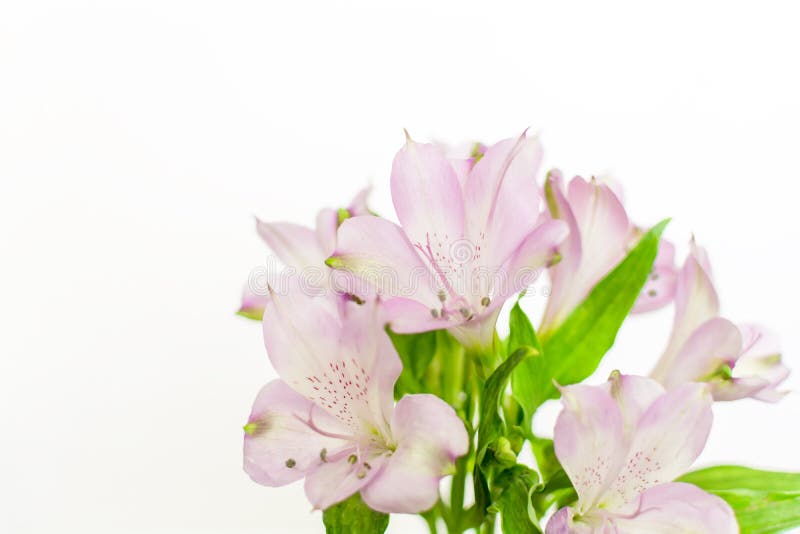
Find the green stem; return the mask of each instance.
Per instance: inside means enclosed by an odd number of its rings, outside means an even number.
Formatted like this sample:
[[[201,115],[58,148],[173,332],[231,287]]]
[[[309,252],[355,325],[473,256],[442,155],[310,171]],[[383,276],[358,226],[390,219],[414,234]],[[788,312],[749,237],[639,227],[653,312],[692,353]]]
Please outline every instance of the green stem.
[[[460,534],[463,532],[461,519],[463,513],[466,478],[469,455],[458,459],[456,463],[456,472],[453,478],[451,490],[450,508],[451,512],[451,521],[450,530],[451,534]]]

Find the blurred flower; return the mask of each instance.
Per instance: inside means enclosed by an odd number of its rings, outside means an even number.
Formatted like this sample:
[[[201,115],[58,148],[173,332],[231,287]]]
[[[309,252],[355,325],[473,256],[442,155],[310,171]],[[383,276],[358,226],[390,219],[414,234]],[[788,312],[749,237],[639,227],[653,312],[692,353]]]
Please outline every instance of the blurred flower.
[[[257,396],[248,422],[244,428],[244,468],[254,481],[270,486],[280,486],[305,477],[305,493],[315,508],[324,509],[358,492],[370,507],[379,511],[395,513],[415,513],[430,509],[438,499],[438,482],[453,466],[455,459],[468,452],[468,437],[463,423],[450,406],[433,394],[407,395],[395,405],[393,399],[394,384],[401,370],[401,362],[383,326],[378,304],[373,299],[361,305],[331,295],[314,297],[294,288],[286,294],[272,294],[265,307],[264,338],[269,357],[280,378],[267,384]]]
[[[671,482],[689,468],[705,445],[712,424],[711,397],[705,384],[684,384],[666,392],[656,381],[647,378],[621,375],[615,372],[607,383],[597,386],[575,385],[562,388],[563,409],[556,422],[554,438],[555,452],[577,492],[578,500],[574,506],[561,508],[549,521],[546,530],[547,534],[610,532],[713,532],[718,534],[737,533],[738,527],[732,510],[723,500],[689,484]]]
[[[523,135],[516,139],[507,139],[487,148],[479,147],[468,160],[449,160],[441,147],[430,144],[417,144],[409,138],[394,160],[391,176],[391,191],[401,227],[387,220],[368,216],[349,218],[339,229],[337,249],[327,263],[333,267],[351,272],[375,285],[385,298],[393,331],[404,333],[446,328],[468,348],[491,351],[497,314],[507,298],[530,284],[538,274],[536,270],[554,259],[557,245],[565,238],[567,227],[562,221],[540,220],[540,196],[535,177],[542,157],[538,138]]]
[[[712,281],[710,266],[705,251],[692,242],[690,252],[678,276],[675,301],[675,314],[672,331],[667,347],[651,375],[668,388],[690,381],[706,381],[710,383],[715,400],[734,400],[748,396],[773,403],[783,397],[784,393],[776,390],[780,383],[788,377],[789,371],[781,362],[781,354],[776,337],[764,328],[753,324],[737,325],[719,315],[719,300]]]

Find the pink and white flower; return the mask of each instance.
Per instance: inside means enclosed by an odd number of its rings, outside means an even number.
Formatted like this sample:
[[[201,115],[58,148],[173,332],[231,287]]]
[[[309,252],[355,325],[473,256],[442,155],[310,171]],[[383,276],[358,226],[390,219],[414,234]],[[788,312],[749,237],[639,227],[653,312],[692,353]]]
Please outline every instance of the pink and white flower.
[[[523,134],[518,138],[501,141],[466,161],[450,161],[440,146],[416,143],[409,138],[394,160],[391,175],[391,191],[400,226],[384,219],[367,216],[350,218],[339,227],[337,248],[327,264],[351,272],[374,283],[385,299],[393,331],[404,333],[446,328],[467,347],[491,350],[497,314],[505,300],[531,283],[537,274],[536,270],[552,260],[567,231],[564,222],[540,219],[541,199],[536,177],[541,158],[539,139]]]
[[[383,327],[379,305],[373,299],[361,305],[331,295],[312,297],[295,288],[286,294],[272,294],[265,307],[263,327],[265,343],[270,359],[280,378],[267,384],[257,396],[244,432],[244,468],[254,481],[269,486],[280,486],[304,478],[307,497],[315,508],[324,509],[358,492],[371,508],[388,513],[417,513],[429,509],[437,502],[439,480],[452,469],[455,459],[468,452],[468,436],[463,423],[450,406],[436,396],[425,394],[404,396],[395,406],[393,394],[394,384],[401,370],[401,362]]]
[[[597,386],[575,385],[562,388],[563,409],[556,422],[554,438],[555,452],[577,492],[578,498],[576,505],[559,509],[547,524],[546,534],[592,533],[689,532],[712,532],[716,534],[733,534],[739,531],[732,509],[721,499],[690,484],[671,482],[689,468],[704,447],[712,424],[711,398],[707,386],[702,384],[684,384],[668,391],[652,379],[621,375],[615,372],[607,383]]]
[[[746,397],[772,402],[780,400],[786,394],[776,389],[788,376],[790,371],[781,363],[781,353],[776,336],[764,328],[753,324],[735,324],[719,315],[719,299],[712,280],[711,271],[706,252],[692,242],[690,252],[678,276],[675,301],[675,313],[672,331],[667,347],[650,375],[668,388],[690,381],[705,381],[710,382],[715,400],[734,400]]]
[[[347,207],[337,210],[326,208],[319,211],[314,229],[288,222],[265,222],[256,218],[256,231],[272,252],[282,262],[298,276],[308,275],[308,283],[329,287],[328,269],[324,265],[325,261],[335,249],[337,229],[343,219],[371,213],[366,202],[371,188],[367,187],[358,192]],[[238,314],[259,320],[263,314],[264,307],[268,299],[266,288],[252,287],[249,282],[243,290],[242,301]]]

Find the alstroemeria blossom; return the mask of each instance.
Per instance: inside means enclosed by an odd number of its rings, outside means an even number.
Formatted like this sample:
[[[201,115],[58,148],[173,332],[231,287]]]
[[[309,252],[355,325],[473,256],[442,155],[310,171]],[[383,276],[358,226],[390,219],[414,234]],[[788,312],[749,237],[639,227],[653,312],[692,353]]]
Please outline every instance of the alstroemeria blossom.
[[[569,227],[569,235],[560,248],[560,261],[549,268],[551,287],[546,309],[539,330],[545,333],[558,327],[575,308],[588,296],[593,287],[621,261],[642,233],[630,222],[619,194],[612,186],[592,178],[588,181],[579,176],[574,177],[565,188],[561,171],[551,170],[548,174],[545,185],[545,193],[550,217],[565,221]],[[674,248],[663,240],[651,276],[634,307],[633,312],[644,312],[664,306],[672,299],[674,292]]]
[[[264,311],[264,338],[269,357],[280,378],[266,385],[257,396],[245,430],[244,449],[244,468],[254,481],[270,486],[280,486],[305,477],[306,495],[315,508],[324,509],[358,492],[372,509],[389,513],[417,513],[429,509],[438,499],[439,480],[452,469],[455,459],[468,452],[468,436],[463,423],[450,406],[436,396],[425,394],[404,396],[395,406],[393,398],[394,384],[401,370],[401,362],[383,326],[378,304],[372,299],[361,305],[331,295],[312,297],[295,287],[285,295],[272,293]]]
[[[524,134],[518,138],[507,139],[478,152],[468,160],[450,161],[441,147],[431,144],[418,144],[409,139],[394,159],[391,175],[391,192],[401,227],[387,220],[367,216],[348,219],[339,228],[337,249],[328,262],[333,267],[346,270],[372,282],[386,299],[393,331],[405,333],[447,328],[466,346],[478,349],[491,349],[497,315],[505,300],[531,283],[537,274],[536,270],[553,259],[557,245],[566,237],[567,229],[563,222],[539,219],[541,199],[536,181],[541,155],[539,140]]]
[[[675,313],[672,331],[667,347],[651,375],[668,388],[690,381],[705,381],[710,382],[715,400],[733,400],[748,397],[770,402],[778,401],[785,394],[777,390],[780,383],[788,377],[789,371],[781,362],[781,353],[776,337],[763,327],[751,324],[737,325],[719,315],[719,300],[713,284],[710,267],[706,253],[692,242],[690,252],[678,276],[675,301]]]
[[[265,222],[256,218],[256,231],[272,252],[289,268],[293,270],[293,274],[306,277],[306,282],[312,285],[329,287],[328,269],[324,265],[325,260],[335,250],[337,229],[343,219],[371,213],[366,202],[371,188],[367,187],[358,192],[347,207],[337,210],[325,208],[318,212],[315,229],[293,223],[283,222]],[[251,318],[260,319],[263,314],[264,307],[268,299],[266,287],[252,287],[252,280],[244,287],[239,314]]]
[[[704,447],[712,422],[711,397],[705,384],[685,384],[668,391],[652,379],[614,373],[608,382],[599,386],[575,385],[562,388],[563,409],[557,420],[554,435],[555,453],[576,490],[579,499],[574,506],[560,509],[547,523],[546,534],[592,533],[693,532],[697,533],[734,534],[739,531],[732,509],[721,499],[689,484],[671,482],[689,468]]]

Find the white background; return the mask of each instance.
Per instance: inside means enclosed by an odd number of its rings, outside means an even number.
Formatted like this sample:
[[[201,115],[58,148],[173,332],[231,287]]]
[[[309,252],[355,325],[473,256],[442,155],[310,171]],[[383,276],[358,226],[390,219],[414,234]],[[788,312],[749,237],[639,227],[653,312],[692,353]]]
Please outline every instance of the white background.
[[[392,214],[387,182],[391,159],[403,141],[403,126],[420,140],[494,141],[528,128],[541,132],[549,164],[571,173],[609,173],[624,184],[630,214],[643,225],[674,216],[667,236],[683,245],[692,231],[711,254],[725,314],[736,320],[758,320],[781,333],[788,364],[800,368],[797,271],[800,92],[798,15],[790,3],[753,2],[748,8],[722,3],[597,5],[568,3],[504,5],[408,2],[385,8],[328,3],[206,2],[6,2],[0,3],[0,421],[0,531],[13,533],[202,532],[320,532],[320,514],[311,514],[300,485],[276,490],[255,485],[241,470],[241,428],[257,389],[272,376],[256,325],[233,315],[249,269],[265,262],[266,250],[254,234],[252,215],[311,224],[318,207],[343,205],[365,183],[374,183],[373,205],[380,213]],[[715,430],[699,463],[735,462],[800,471],[797,428],[800,402],[795,394],[776,406],[747,401],[717,406]],[[665,342],[672,311],[627,321],[597,380],[614,368],[646,374]],[[389,529],[402,534],[422,525],[414,518],[398,518]],[[545,429],[555,412],[551,408],[536,424]]]

